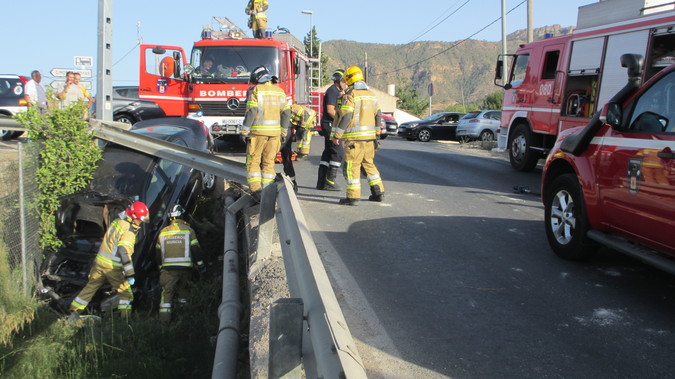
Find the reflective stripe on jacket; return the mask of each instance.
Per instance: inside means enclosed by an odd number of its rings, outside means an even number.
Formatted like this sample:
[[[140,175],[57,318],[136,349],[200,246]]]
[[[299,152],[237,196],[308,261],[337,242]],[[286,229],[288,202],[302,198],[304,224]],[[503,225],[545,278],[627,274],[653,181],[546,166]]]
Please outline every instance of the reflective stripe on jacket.
[[[257,112],[250,128],[250,134],[254,135],[269,136],[278,136],[286,134],[281,125],[281,113],[290,108],[286,99],[286,95],[283,89],[269,82],[256,85],[249,90],[247,102],[247,111],[253,108],[257,108]],[[242,126],[246,130],[247,126]]]
[[[135,225],[129,218],[118,218],[112,222],[103,239],[98,253],[96,259],[99,266],[110,269],[121,268],[124,270],[126,276],[130,276],[134,275],[134,271],[132,259],[137,232],[140,227]]]
[[[351,113],[351,119],[349,123],[346,127],[342,125],[334,125],[333,130],[335,138],[346,140],[375,140],[380,132],[379,125],[376,124],[376,116],[380,110],[376,96],[372,91],[365,89],[362,90],[350,88],[342,98],[342,102],[339,111],[339,118],[341,119],[346,115]],[[339,128],[344,127],[344,129]]]
[[[179,219],[171,220],[171,224],[162,229],[159,234],[157,246],[161,252],[161,268],[183,268],[188,269],[193,267],[193,260],[191,250],[191,246],[200,246],[194,231],[185,221]]]

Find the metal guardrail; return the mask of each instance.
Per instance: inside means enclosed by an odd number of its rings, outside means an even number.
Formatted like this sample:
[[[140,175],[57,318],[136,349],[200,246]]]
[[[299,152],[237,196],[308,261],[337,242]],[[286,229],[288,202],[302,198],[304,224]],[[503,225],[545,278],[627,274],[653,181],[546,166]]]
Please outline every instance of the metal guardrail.
[[[276,187],[278,208],[276,215],[278,230],[290,294],[293,297],[302,299],[304,305],[305,337],[309,337],[311,344],[303,343],[303,361],[306,377],[321,378],[367,378],[364,366],[341,310],[307,225],[299,203],[293,191],[288,189],[293,187],[288,177],[283,174],[284,182]],[[265,203],[263,193],[263,202],[260,207],[263,214],[263,206],[271,206]]]

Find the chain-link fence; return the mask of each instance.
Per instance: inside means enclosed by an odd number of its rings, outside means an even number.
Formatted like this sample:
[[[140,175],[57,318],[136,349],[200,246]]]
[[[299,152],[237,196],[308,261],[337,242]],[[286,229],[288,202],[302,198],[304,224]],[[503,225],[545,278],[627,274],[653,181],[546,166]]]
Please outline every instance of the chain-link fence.
[[[39,271],[43,258],[42,251],[39,246],[39,218],[36,203],[38,196],[38,188],[36,176],[37,162],[37,148],[25,143],[13,141],[5,143],[0,149],[0,236],[7,261],[0,264],[7,264],[12,280],[17,283],[17,288],[27,296],[39,280]]]

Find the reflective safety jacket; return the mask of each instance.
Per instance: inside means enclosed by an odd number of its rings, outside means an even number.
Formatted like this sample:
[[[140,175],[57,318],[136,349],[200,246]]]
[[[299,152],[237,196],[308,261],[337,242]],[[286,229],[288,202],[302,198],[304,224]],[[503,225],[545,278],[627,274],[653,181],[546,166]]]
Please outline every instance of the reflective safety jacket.
[[[347,91],[342,98],[338,113],[339,122],[336,128],[335,123],[332,131],[335,138],[345,140],[376,140],[381,131],[379,124],[381,113],[377,98],[373,92],[368,89],[355,89],[351,86]]]
[[[266,12],[268,8],[268,0],[250,0],[246,8],[246,13],[257,19],[267,19]]]
[[[248,90],[247,107],[246,114],[242,128],[242,134],[245,135],[249,134],[263,136],[285,136],[288,125],[288,120],[285,120],[286,125],[282,125],[282,114],[290,109],[284,90],[269,81],[255,86]]]
[[[290,121],[293,126],[300,127],[304,128],[308,130],[312,129],[315,123],[316,111],[310,109],[298,104],[292,104],[290,109],[291,113],[291,117]]]
[[[95,261],[100,267],[110,269],[123,269],[126,277],[135,275],[132,259],[137,233],[140,228],[140,226],[134,224],[131,218],[124,216],[113,221],[105,234]]]
[[[197,266],[202,267],[203,263],[201,251],[195,232],[186,222],[180,219],[173,219],[170,224],[161,230],[158,238],[157,247],[161,252],[161,269],[176,270],[190,270],[193,266],[193,261]]]

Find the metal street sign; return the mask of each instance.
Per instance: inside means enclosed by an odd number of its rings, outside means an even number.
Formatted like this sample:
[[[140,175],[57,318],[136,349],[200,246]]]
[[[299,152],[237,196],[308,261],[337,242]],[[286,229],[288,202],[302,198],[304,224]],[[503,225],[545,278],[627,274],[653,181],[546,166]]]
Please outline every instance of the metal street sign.
[[[57,77],[65,77],[68,71],[69,72],[80,73],[81,76],[85,78],[91,78],[92,76],[92,70],[90,69],[77,69],[55,68],[50,71],[50,75]]]
[[[74,59],[74,64],[75,66],[86,67],[91,67],[93,64],[93,57],[89,56],[75,56]]]

